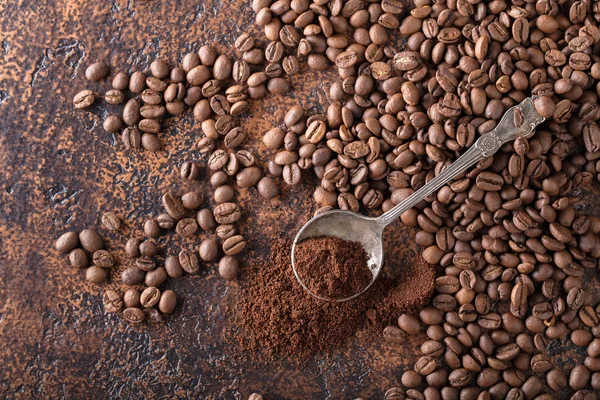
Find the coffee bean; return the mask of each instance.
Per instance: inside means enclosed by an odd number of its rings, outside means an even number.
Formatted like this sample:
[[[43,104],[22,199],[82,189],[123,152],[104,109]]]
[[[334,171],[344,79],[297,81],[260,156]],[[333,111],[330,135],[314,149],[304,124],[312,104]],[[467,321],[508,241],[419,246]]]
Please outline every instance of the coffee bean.
[[[141,144],[141,136],[139,130],[135,127],[128,127],[123,130],[122,136],[122,140],[125,145],[126,149],[136,149],[140,148]]]
[[[219,261],[218,270],[220,276],[226,280],[229,281],[236,279],[238,274],[239,268],[239,264],[237,259],[233,257],[229,256],[225,256]]]
[[[98,250],[92,254],[93,263],[97,266],[103,268],[110,268],[114,266],[115,262],[114,256],[106,250]]]
[[[151,218],[145,221],[144,226],[144,232],[146,236],[151,237],[156,237],[158,236],[160,231],[159,226],[156,220],[155,220]]]
[[[106,92],[104,98],[107,103],[113,105],[121,104],[124,101],[125,97],[122,91],[114,89]]]
[[[83,90],[76,94],[72,101],[77,109],[81,109],[86,108],[92,105],[95,101],[96,95],[93,91],[89,90]]]
[[[485,191],[499,191],[502,187],[504,182],[501,176],[490,172],[483,172],[478,175],[476,179],[476,183],[477,187]]]
[[[197,212],[197,221],[200,227],[205,231],[212,231],[217,225],[216,221],[211,210],[207,209],[203,209]]]
[[[112,84],[113,89],[122,91],[128,88],[129,81],[129,77],[126,73],[122,72],[118,72],[113,79]]]
[[[85,229],[79,233],[79,241],[84,249],[91,253],[97,252],[95,251],[100,250],[105,246],[102,237],[94,230],[90,229]]]
[[[124,303],[122,297],[116,291],[112,290],[106,290],[103,295],[103,303],[106,312],[112,313],[116,313],[120,312],[123,308]]]
[[[161,297],[161,293],[159,289],[155,287],[148,287],[143,290],[140,296],[140,303],[143,307],[147,308],[152,307],[158,303]]]
[[[144,312],[140,308],[134,307],[128,307],[130,308],[126,308],[123,312],[123,318],[127,321],[131,323],[137,324],[143,322],[145,318],[145,316]]]
[[[146,75],[143,73],[139,71],[134,71],[136,72],[133,72],[130,78],[129,85],[129,91],[133,93],[137,93],[138,94],[143,92],[143,91],[146,87]]]
[[[139,244],[139,253],[144,256],[152,256],[156,255],[158,251],[154,242],[150,240],[145,240]]]
[[[204,239],[201,243],[198,249],[199,254],[200,258],[204,261],[212,261],[216,260],[218,251],[218,246],[216,241],[212,239]]]
[[[262,175],[261,171],[258,167],[253,166],[242,169],[238,174],[237,172],[236,179],[237,186],[242,188],[254,186],[261,179]]]
[[[202,202],[203,204],[204,199],[202,194],[198,192],[186,192],[181,198],[182,205],[187,209],[192,210],[196,209],[201,206]],[[160,221],[159,224],[160,226]]]
[[[451,386],[459,388],[464,387],[470,384],[472,380],[471,372],[463,368],[460,368],[453,371],[449,374],[448,380]]]
[[[78,248],[74,248],[69,254],[69,261],[71,265],[72,266],[76,268],[84,268],[88,267],[89,263],[88,261],[88,257],[86,253],[83,249]]]
[[[184,271],[190,274],[197,274],[199,270],[199,264],[198,257],[190,250],[185,249],[180,251],[178,258],[180,264]]]
[[[434,371],[437,367],[437,363],[432,357],[426,356],[420,358],[417,362],[414,367],[415,372],[419,374],[424,376],[428,375]]]
[[[98,266],[92,266],[86,269],[86,274],[85,276],[87,281],[93,283],[100,283],[105,282],[108,277],[108,275],[107,270]]]
[[[172,278],[178,278],[182,276],[183,274],[183,270],[179,261],[178,257],[174,256],[168,256],[165,260],[165,269],[168,276]]]
[[[77,232],[66,232],[57,239],[55,246],[56,250],[62,253],[68,253],[79,245],[79,238]]]
[[[230,224],[238,221],[241,217],[241,212],[238,206],[234,203],[229,202],[227,203],[219,204],[213,211],[214,218],[218,224]]]
[[[192,236],[196,232],[198,228],[198,224],[194,218],[183,218],[177,223],[176,227],[176,231],[180,236],[185,238]]]
[[[156,263],[151,257],[147,256],[142,256],[138,258],[137,258],[135,262],[135,266],[140,270],[146,272],[154,270],[157,266]]]
[[[121,275],[121,279],[125,285],[131,286],[135,285],[140,284],[144,281],[145,277],[145,272],[135,267],[130,267],[123,271]]]
[[[405,332],[411,335],[415,335],[421,332],[421,326],[417,318],[411,315],[407,314],[402,314],[398,320],[398,324],[401,329]]]
[[[246,246],[246,242],[242,235],[236,235],[231,237],[230,237],[223,242],[223,250],[226,255],[231,256],[238,254],[243,251]]]
[[[148,286],[153,286],[157,287],[166,281],[167,277],[167,273],[163,267],[159,267],[154,270],[147,272],[145,278],[145,284]]]
[[[175,196],[170,192],[168,192],[162,195],[162,204],[166,212],[175,220],[180,220],[185,214],[185,210],[182,203],[180,199]]]
[[[109,68],[104,62],[100,61],[101,62],[96,62],[92,64],[87,68],[85,72],[86,78],[90,81],[96,82],[101,80],[109,73]]]
[[[171,314],[174,310],[176,306],[177,301],[175,292],[172,290],[165,290],[161,295],[159,300],[158,307],[161,313],[166,314]]]
[[[396,343],[400,343],[405,341],[405,335],[401,329],[396,326],[387,326],[383,331],[383,336],[385,340],[391,342]]]

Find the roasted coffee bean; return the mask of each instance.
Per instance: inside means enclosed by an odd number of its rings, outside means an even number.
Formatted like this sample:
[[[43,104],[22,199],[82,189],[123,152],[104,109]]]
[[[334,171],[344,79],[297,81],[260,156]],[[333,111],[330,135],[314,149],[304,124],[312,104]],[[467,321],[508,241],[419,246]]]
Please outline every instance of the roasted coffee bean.
[[[160,290],[155,287],[148,287],[143,290],[140,296],[140,302],[141,306],[147,308],[152,307],[158,303],[160,299],[161,295]]]
[[[483,172],[478,175],[476,179],[476,183],[477,187],[485,191],[499,191],[502,187],[504,183],[502,177],[496,174],[489,172]]]
[[[94,264],[95,265],[102,268],[112,268],[115,264],[115,259],[113,255],[106,250],[97,250],[93,255],[92,259]]]
[[[212,261],[216,260],[218,251],[218,246],[216,241],[212,239],[204,239],[201,243],[198,249],[199,254],[200,258],[204,261]]]
[[[160,299],[158,303],[158,308],[162,314],[171,314],[175,309],[177,301],[175,292],[172,290],[166,290],[160,295]]]
[[[118,72],[113,79],[112,84],[113,89],[122,91],[128,88],[129,81],[129,77],[126,73],[122,72]]]
[[[236,279],[238,274],[239,268],[238,260],[236,258],[229,256],[224,256],[219,262],[219,275],[227,281],[230,281]]]
[[[113,290],[106,290],[103,295],[103,303],[106,312],[112,313],[116,313],[120,312],[123,308],[124,304],[123,300],[120,294]]]
[[[234,203],[229,202],[227,203],[220,204],[214,209],[213,214],[215,219],[217,223],[222,224],[229,224],[233,223],[237,221],[241,218],[241,212],[238,206]]]
[[[89,90],[83,90],[75,95],[73,99],[73,103],[77,109],[81,109],[86,108],[92,105],[95,101],[96,95],[93,91]]]
[[[190,250],[185,249],[180,251],[178,258],[180,264],[184,271],[190,274],[197,274],[199,270],[199,261],[197,256]]]
[[[235,235],[236,234],[236,230],[234,225],[230,224],[226,224],[224,225],[219,225],[216,229],[216,234],[220,239],[224,240]]]
[[[154,270],[147,272],[145,278],[145,284],[148,286],[155,286],[155,287],[159,286],[166,281],[167,277],[167,273],[163,267],[159,267]]]
[[[185,209],[180,199],[175,196],[170,192],[166,192],[162,197],[162,204],[166,212],[175,220],[180,220],[185,214]]]
[[[143,322],[145,318],[145,316],[144,312],[140,308],[134,307],[128,307],[130,308],[126,308],[123,312],[123,318],[128,322],[136,324]]]
[[[176,226],[176,232],[182,237],[190,237],[196,232],[198,228],[198,224],[194,218],[184,218],[179,220]]]
[[[146,272],[154,270],[157,266],[155,261],[149,256],[142,256],[138,258],[137,258],[135,262],[135,266],[140,270]]]
[[[246,242],[242,235],[236,235],[226,239],[223,243],[223,250],[226,255],[231,256],[238,254],[243,251],[246,246]]]
[[[203,209],[198,212],[196,218],[199,226],[205,231],[212,231],[217,225],[212,211],[208,209]]]
[[[144,224],[144,232],[146,236],[151,237],[155,237],[159,235],[160,230],[158,224],[154,219],[150,218],[150,219],[146,220]]]
[[[120,227],[121,226],[121,222],[118,216],[113,212],[108,212],[102,215],[101,221],[104,227],[112,231],[117,231]]]
[[[151,240],[147,240],[145,241],[140,243],[139,246],[139,253],[144,256],[153,256],[157,254],[158,250],[155,243]]]
[[[141,284],[145,278],[145,272],[135,267],[130,267],[123,271],[121,275],[121,279],[124,284],[130,286]]]
[[[396,326],[387,326],[383,331],[383,336],[385,340],[390,342],[397,343],[404,342],[405,340],[405,335],[401,329]]]
[[[292,164],[284,166],[282,174],[284,181],[289,185],[293,186],[299,184],[301,179],[301,170],[297,162]]]
[[[71,265],[72,266],[76,268],[84,268],[88,267],[89,263],[88,257],[85,251],[84,250],[79,248],[74,248],[69,254],[69,261]]]
[[[90,81],[94,81],[94,82],[102,80],[109,72],[109,68],[104,62],[100,61],[94,63],[87,67],[85,72],[86,78]]]
[[[57,239],[55,246],[56,250],[62,253],[68,253],[79,245],[79,238],[77,232],[66,232]]]
[[[113,89],[106,92],[104,98],[107,103],[113,105],[121,104],[124,101],[125,97],[122,91],[114,89]]]
[[[106,132],[111,133],[115,133],[119,131],[122,127],[122,123],[121,119],[117,116],[113,114],[109,114],[105,119],[103,123],[103,127]]]
[[[251,166],[243,169],[236,174],[236,182],[239,187],[244,188],[253,186],[260,180],[262,176],[262,172],[259,168],[255,166]]]
[[[84,249],[92,254],[99,250],[101,250],[104,246],[104,242],[102,238],[95,230],[89,229],[83,229],[79,234],[78,238],[81,245]]]
[[[122,136],[122,140],[125,145],[126,149],[139,149],[141,145],[141,136],[139,130],[135,127],[128,127],[123,130]]]
[[[183,270],[179,261],[178,257],[174,256],[168,256],[165,260],[165,270],[168,276],[172,278],[177,278],[182,276],[183,274]]]
[[[88,268],[87,267],[85,277],[86,281],[93,283],[101,283],[107,280],[108,276],[107,270],[98,266],[92,266]]]
[[[132,73],[132,74],[129,81],[129,90],[130,92],[138,94],[143,92],[143,91],[146,87],[146,75],[140,71],[136,71]]]

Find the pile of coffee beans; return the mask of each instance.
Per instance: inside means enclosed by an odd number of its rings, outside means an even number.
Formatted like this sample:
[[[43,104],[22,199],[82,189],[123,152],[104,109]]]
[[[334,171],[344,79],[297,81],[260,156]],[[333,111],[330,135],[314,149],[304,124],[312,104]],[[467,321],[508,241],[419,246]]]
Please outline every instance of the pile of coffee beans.
[[[166,290],[162,292],[156,287],[150,285],[141,292],[134,288],[130,288],[122,295],[114,290],[106,290],[103,296],[103,302],[106,312],[115,313],[121,313],[123,319],[134,324],[138,324],[146,320],[151,323],[163,323],[163,315],[171,314],[174,310],[176,305],[176,293],[172,290]]]
[[[551,356],[553,346],[569,337],[575,346],[587,346],[600,335],[599,300],[586,286],[598,267],[600,220],[580,213],[578,194],[597,177],[600,139],[598,96],[600,92],[600,28],[600,8],[594,1],[506,1],[417,0],[408,9],[398,0],[364,1],[254,0],[253,7],[268,39],[295,49],[300,61],[306,60],[309,68],[322,69],[334,62],[340,77],[331,86],[325,113],[310,115],[297,105],[286,113],[282,126],[271,129],[262,138],[267,147],[276,151],[267,171],[290,185],[299,184],[302,175],[312,170],[320,182],[313,195],[320,212],[336,207],[349,210],[391,209],[437,175],[485,133],[492,131],[506,110],[529,96],[536,96],[535,107],[547,120],[532,137],[506,144],[495,156],[486,159],[401,216],[403,223],[418,228],[416,239],[425,261],[440,265],[446,273],[438,279],[432,305],[420,314],[431,339],[423,344],[424,357],[402,379],[409,392],[394,388],[385,397],[389,399],[536,398],[549,387],[555,391],[569,386],[575,399],[594,395],[588,388],[600,389],[600,364],[594,352],[566,376]],[[383,335],[390,340],[404,340],[403,332],[416,333],[422,324],[413,317],[403,316],[398,326],[387,327]]]
[[[88,282],[95,283],[101,283],[106,281],[109,276],[110,269],[114,267],[116,263],[115,258],[112,253],[104,249],[104,240],[98,232],[92,229],[85,229],[78,233],[71,231],[65,233],[60,236],[55,243],[55,247],[58,252],[68,255],[71,266],[81,269],[85,269],[85,278]]]

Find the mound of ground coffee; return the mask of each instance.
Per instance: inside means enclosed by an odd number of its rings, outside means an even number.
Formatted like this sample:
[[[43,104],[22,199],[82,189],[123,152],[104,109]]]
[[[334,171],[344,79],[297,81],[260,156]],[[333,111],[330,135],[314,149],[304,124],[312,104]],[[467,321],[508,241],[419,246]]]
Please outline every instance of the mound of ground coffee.
[[[368,256],[360,243],[346,241],[336,237],[321,237],[307,239],[296,246],[295,258],[296,270],[300,278],[307,288],[319,296],[332,299],[345,299],[361,292],[367,287],[372,280],[372,274],[367,265]]]
[[[242,280],[242,292],[238,303],[237,324],[240,328],[236,339],[243,349],[255,351],[261,349],[284,356],[293,356],[301,360],[314,353],[330,351],[344,343],[358,331],[364,329],[380,338],[383,328],[396,319],[401,312],[416,312],[426,303],[433,292],[433,286],[436,275],[434,267],[425,263],[417,256],[412,260],[403,260],[401,269],[395,266],[391,270],[398,274],[390,276],[383,274],[366,293],[351,301],[339,303],[318,300],[306,292],[296,280],[291,264],[291,240],[282,240],[270,243],[270,253],[265,262],[254,260],[245,268]],[[399,260],[395,249],[389,249],[390,260]]]

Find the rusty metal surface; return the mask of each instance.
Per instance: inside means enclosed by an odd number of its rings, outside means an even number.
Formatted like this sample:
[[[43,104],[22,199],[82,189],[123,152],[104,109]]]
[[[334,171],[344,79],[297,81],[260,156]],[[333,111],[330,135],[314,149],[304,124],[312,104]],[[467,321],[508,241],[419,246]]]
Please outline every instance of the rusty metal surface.
[[[176,289],[181,304],[164,325],[133,327],[104,312],[100,296],[107,287],[123,290],[117,273],[130,263],[123,250],[126,239],[141,234],[142,220],[160,210],[160,193],[169,188],[179,193],[192,186],[178,179],[177,166],[186,159],[201,160],[198,154],[190,150],[200,133],[189,112],[170,120],[161,136],[166,152],[126,152],[118,137],[105,133],[101,125],[105,113],[113,108],[95,105],[90,112],[75,110],[70,102],[76,92],[84,88],[105,92],[110,83],[88,83],[84,77],[85,66],[98,58],[120,69],[143,69],[158,55],[173,63],[205,42],[212,42],[223,52],[241,32],[249,29],[257,34],[249,1],[35,0],[0,0],[0,246],[0,397],[17,398],[245,398],[255,390],[271,398],[329,398],[380,397],[386,388],[397,384],[404,368],[413,366],[418,339],[394,346],[359,334],[327,357],[319,354],[300,367],[285,360],[264,361],[251,354],[236,355],[231,338],[231,305],[235,303],[238,283],[227,284],[217,276],[215,265],[205,267],[200,275],[167,282],[166,287]],[[252,188],[239,194],[247,216],[240,229],[252,240],[247,256],[259,260],[266,255],[269,238],[292,232],[314,212],[310,183],[293,190],[284,188],[281,197],[266,204]],[[82,271],[74,270],[53,248],[55,238],[66,230],[80,230],[87,227],[97,227],[120,262],[109,283],[98,285],[86,283]],[[294,104],[311,105],[326,102],[323,89],[334,75],[312,74],[294,78],[295,93],[284,100],[271,98],[255,103],[244,126],[251,134],[250,143],[259,144],[262,131],[281,122],[286,107]],[[115,234],[100,228],[99,217],[111,209],[124,219],[124,227]],[[199,241],[197,237],[185,243],[171,236],[161,236],[162,254]],[[396,232],[404,250],[394,255],[396,263],[414,255],[409,248],[409,233]],[[210,199],[208,184],[199,184],[203,188]]]

